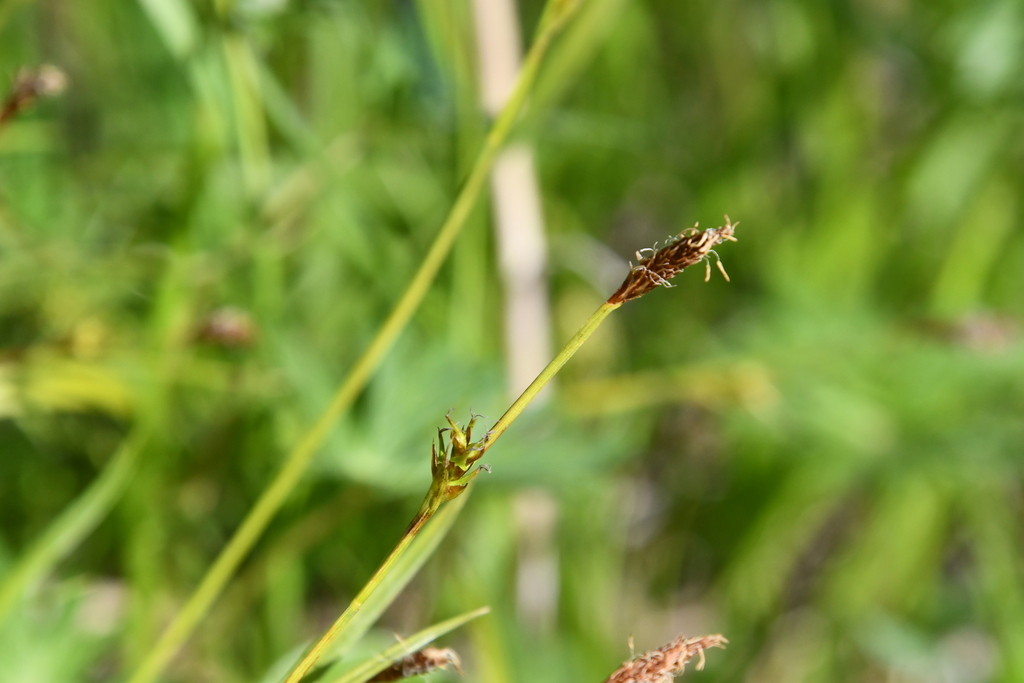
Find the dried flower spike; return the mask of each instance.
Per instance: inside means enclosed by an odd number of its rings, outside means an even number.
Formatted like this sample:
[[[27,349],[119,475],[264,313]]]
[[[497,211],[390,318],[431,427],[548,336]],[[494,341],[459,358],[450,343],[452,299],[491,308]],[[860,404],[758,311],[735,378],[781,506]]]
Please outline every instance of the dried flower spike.
[[[696,224],[693,228],[685,230],[659,249],[647,249],[637,252],[638,264],[632,267],[621,287],[608,299],[608,303],[619,304],[640,297],[660,285],[672,287],[669,280],[687,267],[702,261],[706,262],[706,282],[710,277],[710,253],[717,255],[713,248],[725,240],[736,241],[733,232],[738,223],[733,224],[726,214],[724,226],[699,231]],[[717,265],[725,279],[729,279],[720,260],[716,260]],[[643,252],[652,252],[647,258],[642,257]]]
[[[698,660],[696,667],[697,671],[703,669],[705,661],[704,650],[711,647],[723,648],[729,640],[718,634],[692,638],[681,636],[663,647],[639,655],[626,662],[607,679],[604,683],[670,683],[673,678],[683,674],[687,662],[697,656]]]
[[[449,648],[440,649],[431,647],[427,647],[401,659],[369,680],[369,683],[380,683],[399,680],[432,672],[438,669],[454,668],[458,673],[462,673],[460,659],[456,652]]]
[[[65,88],[67,84],[67,77],[63,71],[53,65],[43,65],[37,68],[22,68],[16,75],[12,89],[0,109],[0,125],[20,112],[29,107],[40,97],[51,97],[60,94]]]

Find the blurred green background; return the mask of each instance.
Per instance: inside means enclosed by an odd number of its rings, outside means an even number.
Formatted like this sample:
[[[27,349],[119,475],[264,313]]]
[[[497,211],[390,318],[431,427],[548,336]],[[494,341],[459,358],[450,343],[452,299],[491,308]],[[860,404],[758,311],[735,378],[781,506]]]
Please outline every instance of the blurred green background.
[[[1024,8],[1017,1],[588,0],[549,56],[515,141],[532,149],[543,208],[551,344],[561,345],[620,280],[634,251],[691,225],[740,219],[739,242],[720,248],[733,282],[703,282],[702,266],[614,314],[560,376],[550,399],[521,418],[486,458],[492,465],[440,550],[384,617],[366,649],[485,603],[494,611],[442,641],[462,653],[469,681],[602,681],[628,654],[628,636],[644,651],[682,634],[724,633],[732,643],[693,678],[710,681],[982,682],[1024,680],[1024,344],[1024,241],[1018,195],[1024,179]],[[0,681],[119,681],[140,662],[402,293],[456,195],[489,124],[480,96],[479,30],[469,0],[148,0],[88,3],[4,0],[0,7],[0,75],[46,62],[67,72],[68,90],[22,114],[0,131],[0,584],[46,530],[101,475],[127,482],[112,511],[14,598],[0,624]],[[449,408],[462,420],[471,407],[495,420],[508,402],[503,283],[490,203],[484,196],[416,317],[227,590],[161,680],[252,682],[336,617],[398,538],[429,484],[429,443]],[[540,0],[521,0],[517,11],[526,45],[543,7]]]

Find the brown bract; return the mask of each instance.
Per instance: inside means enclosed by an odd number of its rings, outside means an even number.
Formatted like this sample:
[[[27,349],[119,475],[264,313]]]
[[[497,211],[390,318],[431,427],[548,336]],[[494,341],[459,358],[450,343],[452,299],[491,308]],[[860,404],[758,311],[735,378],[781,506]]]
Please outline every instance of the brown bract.
[[[461,666],[460,659],[456,652],[449,648],[440,649],[428,647],[409,655],[398,661],[369,680],[370,683],[379,683],[399,680],[432,672],[438,669],[447,669],[451,667],[461,674]]]
[[[604,683],[670,683],[673,677],[683,675],[686,663],[695,657],[699,658],[695,668],[701,671],[705,662],[704,650],[711,647],[723,648],[729,640],[718,634],[693,638],[680,637],[659,649],[644,653],[626,662],[607,679]]]
[[[671,286],[669,280],[687,267],[703,260],[707,261],[707,274],[705,280],[710,278],[710,265],[709,254],[713,252],[714,247],[724,241],[736,241],[733,232],[738,223],[734,224],[725,216],[725,226],[699,231],[696,227],[685,230],[659,249],[647,249],[637,252],[638,264],[633,266],[620,288],[608,299],[608,303],[619,304],[640,297],[660,285]],[[728,281],[728,277],[719,260],[718,267]],[[641,254],[646,251],[653,252],[646,258],[642,258]]]

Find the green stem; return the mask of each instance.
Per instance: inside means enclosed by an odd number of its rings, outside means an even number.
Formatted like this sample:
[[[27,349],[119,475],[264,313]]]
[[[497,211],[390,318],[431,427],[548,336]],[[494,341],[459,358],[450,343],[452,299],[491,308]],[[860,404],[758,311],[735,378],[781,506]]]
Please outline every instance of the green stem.
[[[107,514],[124,491],[133,473],[144,438],[139,429],[128,435],[118,450],[92,484],[50,524],[42,536],[27,549],[0,585],[0,624],[7,617],[19,598],[28,587],[42,578],[60,560],[74,550]]]
[[[561,368],[568,361],[609,314],[622,304],[606,302],[596,310],[577,332],[537,377],[506,411],[490,431],[485,443],[485,450],[494,443]]]
[[[284,683],[297,683],[317,661],[334,638],[356,615],[364,602],[374,591],[423,526],[439,508],[442,497],[434,490],[435,480],[422,505],[397,545],[341,616],[326,632],[291,673]],[[491,446],[584,343],[611,312],[622,304],[606,302],[594,312],[577,332],[510,407],[489,433],[484,445],[485,450]]]
[[[577,3],[566,4],[565,0],[551,0],[561,8],[543,23],[518,76],[514,90],[495,122],[476,161],[445,222],[408,287],[366,350],[355,364],[326,409],[298,444],[288,455],[279,473],[262,494],[237,531],[214,562],[192,595],[130,678],[128,683],[150,683],[158,676],[201,620],[294,488],[338,418],[349,409],[419,306],[436,276],[477,200],[498,151],[507,139],[536,79],[543,58],[555,36],[571,15]]]
[[[376,589],[408,547],[419,531],[438,509],[440,498],[435,496],[433,485],[426,499],[407,530],[396,546],[340,617],[323,635],[288,676],[284,683],[298,683],[323,654],[335,637],[351,622],[367,599]],[[609,314],[622,304],[606,302],[596,310],[577,332],[505,413],[490,432],[484,446],[485,450],[489,448],[583,344]]]

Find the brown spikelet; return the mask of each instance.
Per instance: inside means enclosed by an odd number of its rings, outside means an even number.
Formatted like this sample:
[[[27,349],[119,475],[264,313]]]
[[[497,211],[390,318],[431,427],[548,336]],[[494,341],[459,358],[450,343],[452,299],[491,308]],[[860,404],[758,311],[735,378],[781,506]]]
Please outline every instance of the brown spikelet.
[[[638,264],[632,267],[625,280],[617,291],[608,299],[608,303],[619,304],[640,297],[660,285],[671,286],[669,280],[686,268],[703,260],[707,261],[706,280],[710,278],[710,261],[708,256],[715,246],[725,241],[736,241],[733,232],[738,223],[734,224],[725,215],[725,226],[698,231],[696,227],[685,230],[659,249],[645,249],[654,253],[646,258],[641,258],[641,252],[637,252]],[[719,260],[718,267],[727,281],[728,276]]]
[[[428,647],[411,654],[398,661],[369,680],[370,683],[378,683],[399,680],[432,672],[438,669],[447,669],[451,667],[461,674],[461,664],[460,659],[456,652],[449,648],[440,649]]]
[[[43,65],[37,68],[22,68],[16,75],[12,89],[0,108],[0,125],[32,105],[38,98],[55,96],[63,91],[66,86],[67,78],[64,72],[52,65]]]
[[[702,670],[705,662],[704,650],[711,647],[723,648],[729,640],[718,634],[692,638],[680,637],[661,648],[644,653],[626,662],[607,679],[604,683],[671,683],[672,678],[683,674],[687,662],[697,656],[696,670]]]

